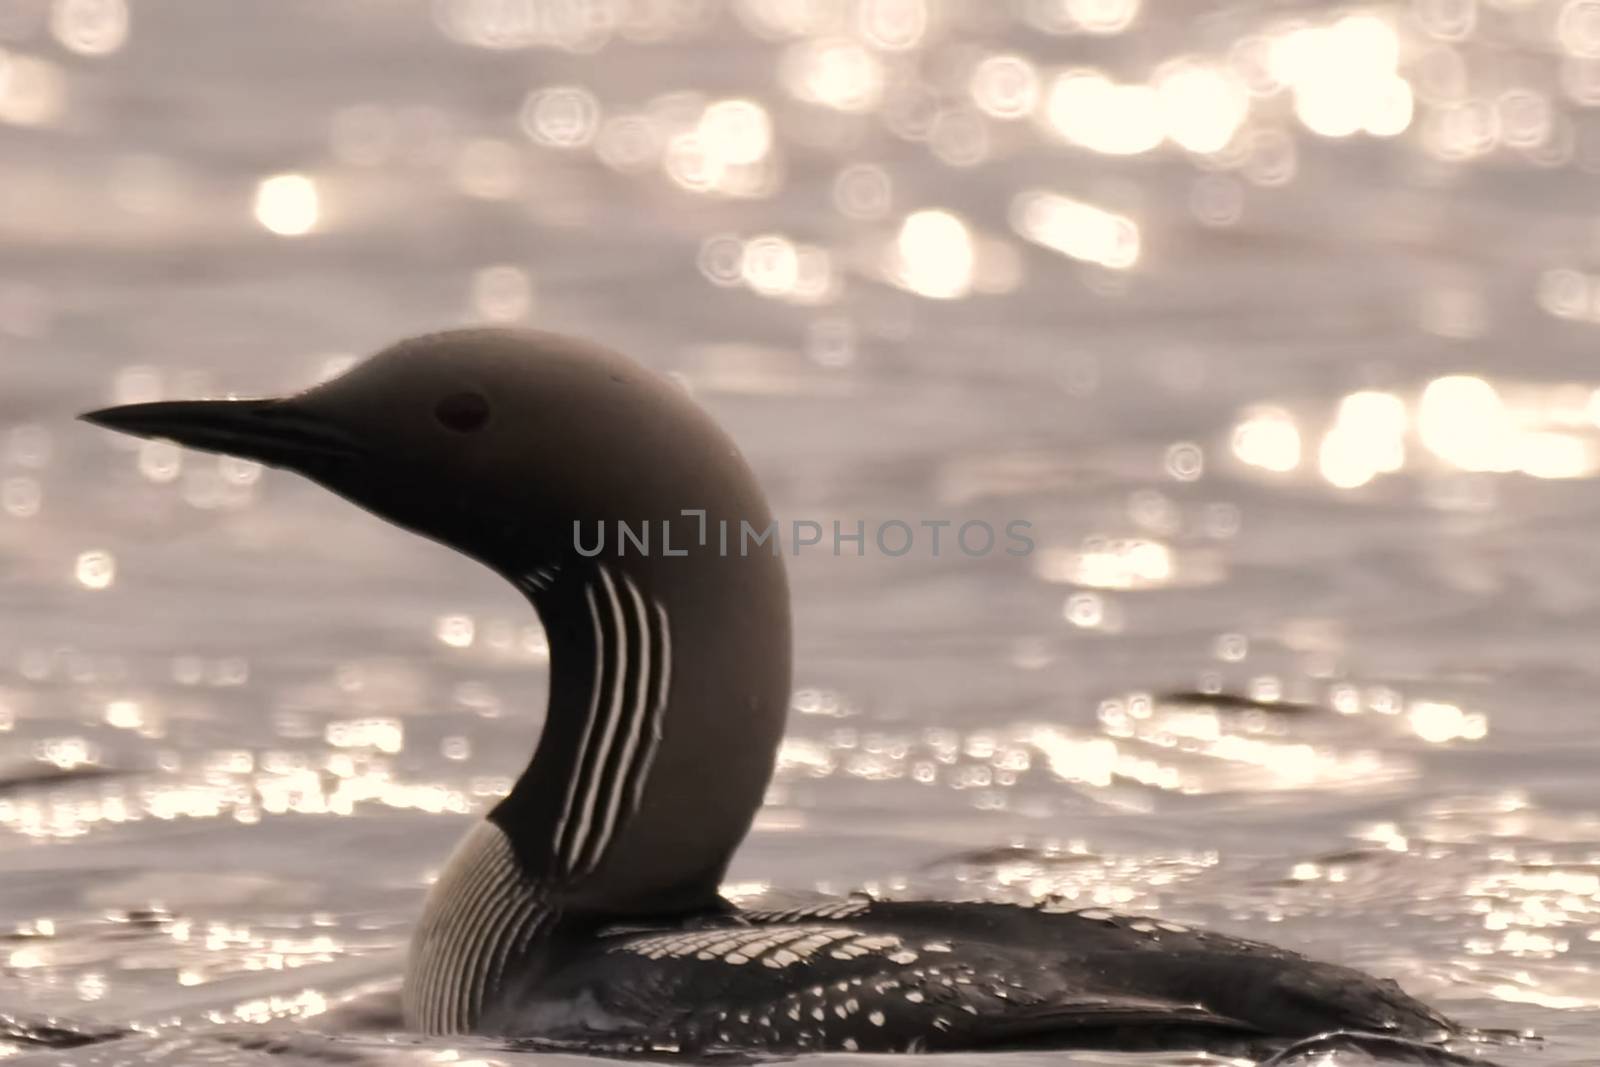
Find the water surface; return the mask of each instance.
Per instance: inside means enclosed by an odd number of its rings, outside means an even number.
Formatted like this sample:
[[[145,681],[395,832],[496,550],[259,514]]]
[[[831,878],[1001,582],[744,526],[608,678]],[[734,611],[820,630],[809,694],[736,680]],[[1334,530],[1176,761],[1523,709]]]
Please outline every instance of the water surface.
[[[594,337],[678,377],[734,432],[786,521],[864,523],[868,551],[807,548],[791,558],[798,640],[795,708],[770,801],[730,875],[729,892],[844,891],[1070,900],[1205,924],[1384,974],[1471,1025],[1540,1032],[1545,1046],[1494,1050],[1503,1064],[1584,1064],[1600,1031],[1600,807],[1594,802],[1600,384],[1600,5],[1591,0],[1427,0],[1359,5],[1098,0],[658,0],[654,2],[283,0],[269,5],[12,0],[0,12],[0,924],[0,1012],[143,1030],[147,1035],[60,1052],[0,1043],[25,1062],[535,1062],[503,1046],[390,1036],[382,1019],[421,894],[454,840],[522,768],[538,731],[548,661],[532,612],[492,575],[285,474],[104,434],[70,418],[109,401],[296,389],[407,333],[472,322],[524,323]],[[882,552],[870,537],[885,521],[1031,521],[1033,553]],[[1197,689],[1254,698],[1261,706],[1207,707],[1162,696]],[[1080,1055],[1049,1062],[1184,1064],[1194,1057]]]

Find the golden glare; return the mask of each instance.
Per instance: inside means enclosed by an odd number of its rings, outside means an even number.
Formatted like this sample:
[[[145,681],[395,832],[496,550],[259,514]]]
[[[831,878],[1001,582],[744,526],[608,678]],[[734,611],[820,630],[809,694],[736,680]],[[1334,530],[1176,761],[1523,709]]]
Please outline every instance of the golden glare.
[[[893,247],[890,274],[901,286],[919,295],[935,299],[954,299],[967,295],[972,286],[976,255],[971,231],[962,219],[947,211],[931,209],[914,212],[904,219]]]
[[[108,725],[121,729],[139,729],[146,725],[146,714],[138,701],[126,700],[115,700],[106,704],[103,715],[105,721]]]
[[[105,550],[92,550],[81,553],[76,559],[74,572],[77,580],[84,588],[95,590],[104,590],[114,583],[116,575],[115,561],[111,553]]]
[[[1407,717],[1408,724],[1416,736],[1429,743],[1440,744],[1456,740],[1478,741],[1487,736],[1487,719],[1484,715],[1467,713],[1454,704],[1430,701],[1415,701],[1409,707]]]
[[[1399,471],[1405,462],[1405,436],[1409,425],[1405,402],[1394,394],[1376,391],[1361,391],[1347,395],[1341,402],[1334,424],[1324,437],[1318,453],[1319,471],[1326,481],[1338,488],[1352,489],[1368,483],[1378,474]]]
[[[1172,549],[1160,542],[1136,538],[1101,542],[1087,546],[1067,559],[1061,579],[1077,585],[1095,588],[1125,590],[1157,588],[1169,584],[1175,576],[1175,564]]]
[[[863,45],[847,38],[823,38],[796,43],[784,54],[780,66],[780,80],[790,94],[799,100],[846,112],[864,112],[876,108],[882,96],[886,77],[882,61]]]
[[[1325,27],[1299,27],[1272,39],[1267,46],[1267,69],[1275,80],[1292,88],[1295,113],[1305,127],[1324,137],[1343,138],[1362,131],[1390,137],[1404,131],[1411,123],[1413,105],[1411,85],[1398,75],[1400,41],[1396,30],[1384,19],[1372,14],[1350,14]]]
[[[1231,442],[1234,455],[1245,464],[1276,473],[1285,473],[1297,469],[1301,459],[1301,435],[1295,419],[1288,412],[1278,408],[1261,408],[1254,411],[1234,427]]]
[[[1249,97],[1244,85],[1225,69],[1188,61],[1181,61],[1170,65],[1156,74],[1155,85],[1162,113],[1165,136],[1188,151],[1203,154],[1218,152],[1228,145],[1244,122],[1249,111]]]
[[[1505,471],[1513,468],[1514,428],[1505,404],[1493,385],[1480,377],[1454,374],[1436,379],[1423,390],[1418,409],[1418,434],[1425,447],[1447,463],[1467,471]]]
[[[832,298],[837,283],[830,254],[820,246],[798,243],[781,234],[763,234],[744,242],[737,252],[737,280],[759,295],[800,304],[820,304]]]
[[[1517,440],[1514,460],[1515,468],[1530,476],[1545,479],[1562,479],[1583,478],[1593,475],[1600,466],[1600,461],[1594,441],[1576,434],[1554,431],[1524,431]]]
[[[66,108],[66,79],[60,67],[46,60],[28,55],[0,52],[0,122],[18,126],[33,127],[50,125],[59,119]]]
[[[747,198],[765,197],[778,190],[783,175],[775,152],[772,120],[764,107],[747,98],[716,101],[702,109],[693,127],[668,139],[661,162],[669,178],[679,187],[695,193]]]
[[[1031,191],[1020,194],[1013,202],[1010,214],[1012,226],[1023,237],[1072,258],[1116,270],[1130,269],[1138,260],[1141,248],[1140,228],[1133,220],[1081,201],[1045,191]]]
[[[1064,139],[1088,150],[1109,155],[1134,155],[1149,151],[1160,145],[1165,135],[1161,100],[1156,90],[1147,85],[1115,83],[1097,71],[1081,69],[1062,73],[1052,83],[1046,105],[1046,117],[1050,126]]]
[[[129,11],[125,0],[53,0],[50,20],[52,34],[63,47],[78,54],[88,56],[104,56],[119,50],[126,42],[129,30]]]
[[[1375,467],[1365,459],[1366,438],[1361,434],[1335,428],[1325,435],[1319,448],[1318,459],[1319,470],[1324,479],[1337,488],[1353,489],[1369,483],[1377,472]]]
[[[317,227],[320,211],[318,190],[314,180],[302,174],[286,173],[264,178],[257,186],[254,203],[254,213],[257,220],[265,229],[281,236],[297,236],[307,234]]]
[[[782,235],[770,234],[755,237],[745,243],[741,261],[740,274],[746,285],[756,293],[767,296],[781,296],[793,290],[799,276],[799,255],[794,243]]]
[[[728,165],[748,165],[760,162],[772,147],[772,123],[765,109],[759,104],[747,99],[730,99],[716,102],[707,107],[698,125],[697,136],[702,147]]]

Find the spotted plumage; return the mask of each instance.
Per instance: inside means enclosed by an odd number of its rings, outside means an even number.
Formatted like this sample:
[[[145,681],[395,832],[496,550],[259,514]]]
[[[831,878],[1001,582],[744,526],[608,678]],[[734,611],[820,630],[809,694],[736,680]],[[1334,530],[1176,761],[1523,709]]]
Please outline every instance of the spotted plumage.
[[[601,928],[592,951],[545,979],[538,1015],[548,1037],[604,1043],[620,1051],[668,1048],[690,1053],[756,1048],[772,1052],[939,1050],[984,1047],[1187,1047],[1233,1054],[1253,1053],[1275,1046],[1274,1028],[1289,1020],[1306,1033],[1357,1027],[1399,1033],[1447,1033],[1450,1024],[1404,996],[1394,985],[1260,943],[1192,930],[1164,919],[1119,916],[1099,908],[1075,911],[996,904],[851,900],[794,908],[737,912],[653,930]],[[555,1024],[544,998],[596,1008],[571,1030]]]
[[[511,790],[465,840],[429,894],[409,954],[403,999],[407,1027],[433,1033],[477,1033],[616,1051],[984,1049],[1025,1046],[1250,1050],[1278,1047],[1323,1030],[1377,1031],[1383,1040],[1438,1040],[1456,1028],[1390,983],[1260,944],[1201,932],[1155,918],[1124,919],[1099,909],[847,900],[742,914],[721,900],[717,890],[767,791],[792,691],[789,591],[774,519],[758,483],[731,440],[678,385],[609,350],[552,334],[482,328],[403,340],[335,380],[293,396],[263,400],[161,401],[90,412],[92,423],[294,469],[389,521],[456,549],[513,581],[539,614],[551,650],[547,709],[534,756]],[[604,548],[573,533],[621,525],[634,532]]]

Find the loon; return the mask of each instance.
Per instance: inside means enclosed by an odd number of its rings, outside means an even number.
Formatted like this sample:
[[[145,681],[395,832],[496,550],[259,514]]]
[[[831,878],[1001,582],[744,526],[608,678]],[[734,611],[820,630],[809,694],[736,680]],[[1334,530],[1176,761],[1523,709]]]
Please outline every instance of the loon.
[[[1391,982],[1257,942],[1103,910],[854,897],[785,910],[739,910],[719,894],[724,873],[764,798],[791,698],[790,592],[779,552],[738,550],[706,531],[772,524],[764,494],[733,442],[678,384],[595,344],[543,332],[464,328],[400,341],[335,379],[288,398],[161,401],[104,408],[81,416],[92,424],[293,469],[384,519],[463,553],[511,581],[530,601],[548,636],[551,667],[546,722],[530,762],[508,793],[463,839],[429,892],[409,950],[401,997],[406,1028],[436,1035],[489,1035],[616,1052],[680,1054],[1089,1048],[1269,1055],[1336,1044],[1431,1051],[1466,1034]],[[594,551],[575,531],[672,520],[672,538],[648,551]]]

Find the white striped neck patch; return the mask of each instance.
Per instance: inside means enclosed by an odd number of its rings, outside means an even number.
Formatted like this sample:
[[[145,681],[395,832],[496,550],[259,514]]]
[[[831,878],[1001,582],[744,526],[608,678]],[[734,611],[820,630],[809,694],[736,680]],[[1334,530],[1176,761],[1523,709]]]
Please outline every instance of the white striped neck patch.
[[[598,867],[623,824],[638,808],[662,736],[664,715],[671,683],[671,621],[661,604],[648,596],[630,575],[601,565],[585,583],[583,595],[592,636],[593,662],[589,705],[568,770],[568,778],[551,845],[553,852],[552,872],[560,880],[580,880]]]

